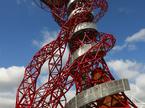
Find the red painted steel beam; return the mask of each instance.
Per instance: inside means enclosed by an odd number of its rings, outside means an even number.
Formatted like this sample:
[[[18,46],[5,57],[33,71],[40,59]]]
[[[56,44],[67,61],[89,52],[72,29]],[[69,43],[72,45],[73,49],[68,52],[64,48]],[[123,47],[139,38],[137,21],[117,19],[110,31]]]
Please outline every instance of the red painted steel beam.
[[[85,90],[98,84],[104,83],[108,81],[115,80],[108,67],[104,59],[106,55],[114,46],[116,39],[110,34],[106,33],[102,33],[96,30],[91,28],[87,25],[84,30],[82,26],[76,33],[75,30],[78,25],[82,23],[95,23],[100,20],[100,18],[104,15],[108,8],[108,4],[106,0],[72,0],[70,3],[70,0],[40,0],[41,7],[48,9],[52,14],[56,22],[60,25],[61,29],[56,39],[43,47],[33,56],[32,61],[28,65],[25,70],[24,77],[17,91],[16,104],[16,108],[65,108],[65,106],[68,101],[68,99],[66,95],[70,89],[71,89],[75,86],[76,91],[76,95]],[[87,107],[92,108],[128,108],[132,107],[137,108],[135,104],[123,93],[120,93],[105,97],[87,105]],[[38,89],[37,86],[38,78],[41,73],[41,69],[43,65],[48,60],[48,81],[42,85]],[[66,65],[62,64],[62,61],[67,44],[68,44],[70,52]],[[92,47],[84,48],[87,46],[92,44]],[[83,53],[78,53],[83,50]],[[71,59],[75,56],[75,59]],[[74,55],[78,54],[79,56]]]

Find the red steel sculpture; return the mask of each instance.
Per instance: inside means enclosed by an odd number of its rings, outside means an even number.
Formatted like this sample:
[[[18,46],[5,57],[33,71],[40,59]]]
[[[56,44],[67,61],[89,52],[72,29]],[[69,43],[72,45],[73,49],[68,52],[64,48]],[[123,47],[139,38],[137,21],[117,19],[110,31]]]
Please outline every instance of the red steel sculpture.
[[[56,39],[43,47],[36,53],[27,67],[26,66],[24,77],[17,91],[16,104],[16,108],[133,108],[137,108],[137,106],[125,95],[124,91],[129,90],[128,80],[126,79],[115,80],[110,71],[104,59],[104,57],[113,47],[115,43],[115,38],[111,34],[99,32],[96,27],[96,24],[99,20],[104,15],[108,8],[108,4],[106,0],[41,0],[37,1],[41,7],[49,10],[52,14],[55,20],[61,28],[61,29]],[[38,78],[41,73],[41,69],[43,65],[48,60],[48,78],[47,82],[43,84],[38,88],[37,87]],[[76,96],[69,101],[66,95],[67,92],[75,86]],[[67,60],[65,64],[61,61],[67,46],[69,49],[69,55]]]

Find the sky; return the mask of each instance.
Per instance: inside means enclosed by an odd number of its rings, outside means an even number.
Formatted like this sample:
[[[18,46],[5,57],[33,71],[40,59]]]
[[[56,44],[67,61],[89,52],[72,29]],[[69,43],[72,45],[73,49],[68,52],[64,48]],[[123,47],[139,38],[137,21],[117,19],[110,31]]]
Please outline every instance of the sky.
[[[60,28],[59,27],[52,18],[50,13],[43,10],[36,6],[33,2],[33,0],[9,0],[9,2],[6,0],[2,0],[0,4],[0,108],[14,108],[15,104],[15,100],[16,90],[19,84],[23,77],[24,69],[30,61],[35,52],[39,50],[44,44],[48,43],[57,37],[57,34]],[[128,94],[134,99],[139,100],[145,102],[145,96],[144,92],[145,88],[145,43],[145,11],[144,13],[145,7],[145,0],[109,0],[109,9],[105,16],[97,23],[97,29],[101,32],[110,33],[114,35],[116,39],[116,46],[109,52],[105,58],[109,67],[113,74],[117,75],[120,78],[128,78],[131,86],[131,90]],[[71,91],[70,96],[74,95]]]

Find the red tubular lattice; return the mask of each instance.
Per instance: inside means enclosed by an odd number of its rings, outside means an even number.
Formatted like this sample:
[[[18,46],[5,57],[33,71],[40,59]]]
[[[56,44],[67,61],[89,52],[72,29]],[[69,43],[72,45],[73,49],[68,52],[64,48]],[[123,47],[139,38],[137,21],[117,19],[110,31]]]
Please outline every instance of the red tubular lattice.
[[[115,43],[115,38],[110,34],[105,33],[101,33],[94,29],[87,28],[87,25],[85,29],[81,29],[75,32],[76,27],[80,24],[86,23],[86,24],[91,24],[95,23],[104,15],[108,8],[107,0],[71,0],[74,2],[70,3],[70,0],[39,0],[42,7],[48,8],[51,12],[56,22],[61,26],[61,30],[58,35],[57,39],[46,45],[37,52],[34,56],[32,60],[26,68],[25,71],[24,77],[17,91],[16,108],[65,108],[67,101],[66,93],[75,85],[76,91],[76,95],[84,90],[94,86],[94,85],[104,83],[108,81],[115,80],[110,71],[104,59],[104,57],[113,47]],[[101,99],[91,103],[86,106],[89,108],[130,108],[130,106],[137,108],[134,103],[130,101],[128,97],[123,93],[119,93],[109,96],[105,97]],[[41,72],[42,65],[48,60],[48,67],[49,73],[48,81],[42,85],[38,88],[36,87],[38,78]],[[62,60],[67,44],[68,44],[70,52],[68,59],[65,65],[63,67]],[[74,55],[80,50],[83,50],[84,46],[88,47],[82,54],[78,56]]]

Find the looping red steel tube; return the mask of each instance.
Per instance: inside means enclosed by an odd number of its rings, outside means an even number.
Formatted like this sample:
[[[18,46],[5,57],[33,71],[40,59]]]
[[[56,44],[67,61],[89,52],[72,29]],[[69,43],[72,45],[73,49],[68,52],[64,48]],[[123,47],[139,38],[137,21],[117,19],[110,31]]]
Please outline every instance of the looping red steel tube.
[[[28,65],[25,70],[24,77],[17,91],[16,104],[16,108],[73,108],[67,103],[74,104],[75,102],[75,108],[79,106],[79,101],[76,101],[83,92],[90,90],[94,90],[93,86],[94,87],[105,87],[101,89],[99,88],[96,89],[106,91],[112,89],[104,85],[110,84],[114,84],[114,88],[118,86],[115,84],[115,79],[111,73],[104,59],[106,55],[114,46],[116,40],[113,35],[106,33],[102,33],[97,30],[96,24],[100,19],[104,15],[108,8],[108,4],[106,0],[39,0],[35,1],[43,8],[47,9],[51,12],[54,19],[58,24],[61,28],[61,29],[56,39],[43,47],[33,56],[32,61]],[[119,93],[117,88],[115,92],[109,91],[104,95],[97,94],[96,97],[97,98],[93,97],[94,100],[88,103],[83,102],[81,108],[132,108],[130,107],[138,108],[121,90],[125,90],[125,88],[121,88]],[[48,79],[46,83],[42,84],[39,88],[37,87],[38,79],[41,73],[41,68],[47,60],[48,62]],[[66,94],[75,86],[76,98],[69,101]],[[68,47],[69,51],[69,55],[65,64],[63,62],[63,57],[67,47]],[[125,83],[120,83],[116,81],[120,85]],[[97,96],[101,96],[98,99]],[[114,81],[114,82],[110,83],[111,81]]]

